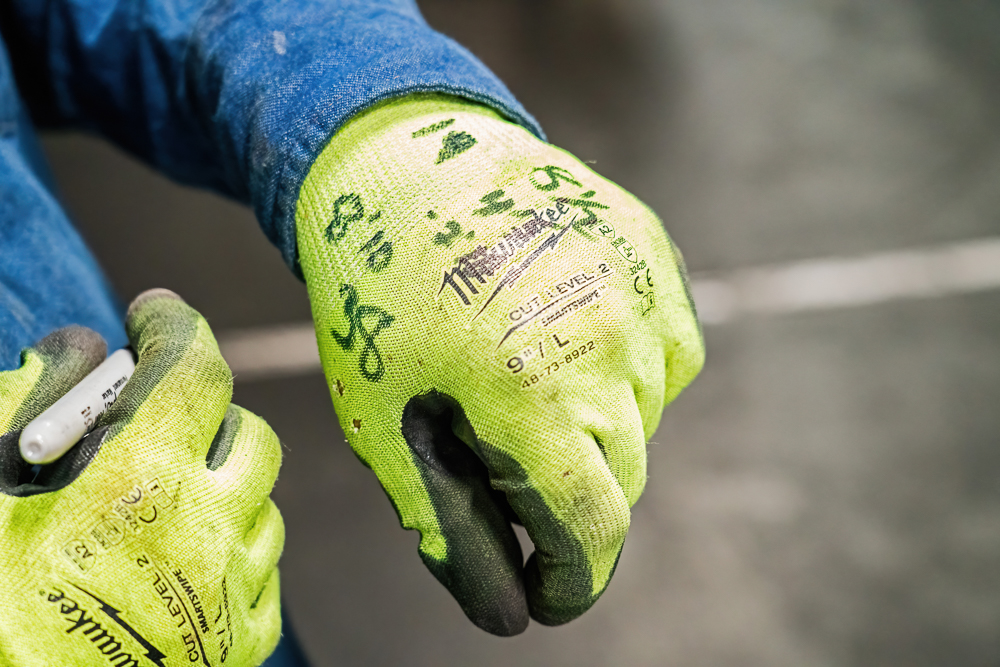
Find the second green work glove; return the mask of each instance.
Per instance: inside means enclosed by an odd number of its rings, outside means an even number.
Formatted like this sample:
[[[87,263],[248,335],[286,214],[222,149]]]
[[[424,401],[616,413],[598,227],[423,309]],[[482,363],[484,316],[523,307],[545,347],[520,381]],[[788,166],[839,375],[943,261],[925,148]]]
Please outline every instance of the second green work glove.
[[[281,630],[277,561],[284,541],[283,521],[269,496],[282,458],[277,437],[262,419],[231,404],[232,376],[204,319],[170,291],[156,290],[143,294],[130,306],[126,329],[138,359],[136,370],[112,407],[98,421],[94,431],[56,462],[34,469],[20,458],[17,442],[21,428],[73,386],[104,358],[105,344],[99,335],[78,326],[59,330],[22,354],[22,367],[0,374],[0,606],[0,665],[22,667],[61,665],[167,666],[185,664],[246,667],[260,664],[275,647]]]

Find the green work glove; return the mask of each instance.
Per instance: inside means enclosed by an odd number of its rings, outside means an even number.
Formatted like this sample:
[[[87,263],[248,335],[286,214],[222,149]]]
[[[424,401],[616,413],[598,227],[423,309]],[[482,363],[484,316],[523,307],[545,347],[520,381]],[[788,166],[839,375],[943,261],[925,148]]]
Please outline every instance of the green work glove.
[[[476,625],[501,636],[523,632],[530,616],[545,624],[562,624],[584,613],[604,591],[614,571],[629,526],[630,510],[646,483],[646,440],[654,433],[664,408],[699,372],[705,352],[680,258],[655,215],[635,198],[564,151],[543,142],[485,107],[429,94],[390,101],[356,116],[331,139],[302,185],[296,216],[298,248],[312,306],[321,357],[338,416],[356,454],[375,471],[406,528],[421,531],[420,556]],[[510,521],[521,521],[536,547],[525,564]]]
[[[246,666],[260,664],[275,647],[280,634],[278,562],[284,538],[282,518],[268,497],[282,459],[277,438],[263,420],[231,404],[232,376],[204,319],[170,291],[154,290],[141,295],[130,307],[125,328],[139,360],[135,372],[113,406],[98,420],[96,429],[60,459],[36,472],[19,456],[19,430],[75,384],[105,357],[105,343],[96,333],[77,327],[60,330],[23,352],[21,368],[0,375],[0,505],[0,665],[16,667],[63,665],[164,666],[186,664]]]

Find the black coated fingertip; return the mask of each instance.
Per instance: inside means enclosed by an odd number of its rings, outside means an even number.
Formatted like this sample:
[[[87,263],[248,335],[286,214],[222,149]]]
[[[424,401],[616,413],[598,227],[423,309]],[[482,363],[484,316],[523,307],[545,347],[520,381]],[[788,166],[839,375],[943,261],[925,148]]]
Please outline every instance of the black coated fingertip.
[[[35,345],[34,349],[46,360],[64,366],[70,364],[81,369],[83,376],[102,362],[107,355],[107,345],[103,337],[96,332],[86,327],[75,325],[70,325],[49,334]]]
[[[531,555],[525,565],[525,584],[531,618],[546,626],[558,626],[574,620],[590,609],[603,594],[612,578],[621,554],[620,550],[605,586],[597,593],[593,594],[592,579],[589,565],[584,557],[572,564],[564,564],[560,566],[548,565],[546,576],[543,577],[536,553]]]
[[[592,594],[590,585],[591,581],[589,574],[574,576],[560,576],[558,582],[545,582],[540,571],[537,554],[532,554],[525,566],[525,577],[530,615],[535,621],[548,626],[562,625],[576,619],[590,608],[597,599]]]
[[[449,558],[443,562],[421,552],[421,558],[428,569],[450,592],[471,622],[483,630],[497,636],[505,637],[518,635],[526,630],[530,620],[523,582],[519,573],[498,571],[488,572],[481,562],[470,568],[468,563],[453,562],[451,545],[449,545]]]
[[[141,293],[133,299],[129,306],[126,316],[126,320],[130,319],[138,310],[148,303],[155,300],[164,299],[175,300],[184,303],[184,299],[171,290],[163,288],[152,288]]]
[[[70,325],[49,334],[32,347],[22,350],[21,362],[25,363],[32,352],[42,360],[43,369],[34,386],[12,416],[8,428],[21,429],[82,380],[105,359],[107,349],[105,340],[97,333],[83,326]]]
[[[168,289],[157,288],[144,291],[129,304],[125,319],[125,327],[131,346],[137,355],[141,357],[149,343],[157,341],[176,348],[178,336],[186,340],[193,336],[201,316],[178,295]]]
[[[101,423],[126,423],[134,417],[139,408],[148,398],[166,374],[175,367],[191,348],[198,334],[198,327],[202,317],[175,294],[167,289],[153,289],[143,293],[131,303],[126,318],[126,332],[129,338],[132,352],[137,361],[135,371],[119,397],[101,418]]]
[[[421,552],[421,558],[432,573],[451,593],[472,622],[483,630],[499,636],[512,636],[525,631],[530,619],[523,580],[523,557],[518,540],[490,484],[488,469],[472,449],[475,435],[460,405],[450,396],[433,391],[409,400],[403,411],[401,429],[434,507],[440,530],[446,545],[446,555],[440,558]]]

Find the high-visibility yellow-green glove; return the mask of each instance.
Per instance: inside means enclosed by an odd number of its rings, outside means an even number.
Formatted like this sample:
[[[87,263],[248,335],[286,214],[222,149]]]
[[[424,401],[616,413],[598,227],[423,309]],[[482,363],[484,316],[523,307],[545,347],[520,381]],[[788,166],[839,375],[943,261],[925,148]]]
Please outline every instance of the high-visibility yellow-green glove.
[[[22,353],[22,367],[0,375],[0,503],[0,665],[16,667],[63,665],[164,666],[186,664],[243,666],[260,664],[274,648],[280,635],[279,581],[276,566],[284,540],[283,521],[269,497],[282,458],[277,437],[262,419],[231,404],[232,376],[204,319],[170,291],[154,290],[141,295],[130,307],[125,327],[139,363],[115,404],[98,420],[96,429],[59,460],[35,470],[19,457],[19,431],[104,359],[104,342],[96,333],[77,327],[60,330]]]
[[[587,610],[608,586],[629,526],[630,509],[646,482],[646,442],[656,429],[662,410],[700,371],[705,351],[679,256],[655,215],[633,196],[598,175],[567,152],[543,142],[484,107],[441,96],[411,96],[382,104],[355,117],[335,135],[313,166],[300,192],[296,217],[298,248],[312,306],[320,352],[336,410],[354,451],[375,472],[395,506],[404,527],[421,531],[420,556],[476,625],[501,636],[523,631],[530,616],[545,624],[565,623]],[[525,566],[510,520],[523,522],[536,550]]]

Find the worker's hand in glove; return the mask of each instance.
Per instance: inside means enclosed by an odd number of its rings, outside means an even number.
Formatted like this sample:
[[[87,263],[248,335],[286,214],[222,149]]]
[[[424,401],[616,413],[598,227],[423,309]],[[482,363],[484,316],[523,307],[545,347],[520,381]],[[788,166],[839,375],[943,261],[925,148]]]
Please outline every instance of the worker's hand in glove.
[[[541,141],[486,108],[445,97],[413,96],[382,104],[354,118],[334,136],[312,168],[300,192],[296,217],[299,254],[310,296],[320,352],[337,413],[355,452],[373,469],[394,504],[404,527],[421,531],[420,557],[479,627],[501,636],[523,632],[530,616],[545,624],[565,623],[587,610],[608,586],[629,527],[630,511],[646,482],[646,442],[656,429],[662,410],[695,376],[703,363],[703,346],[679,256],[655,215],[639,201],[562,150]],[[522,522],[536,548],[525,566],[510,521]]]
[[[0,597],[0,663],[19,667],[61,665],[260,664],[273,649],[280,635],[278,559],[284,539],[282,518],[268,497],[280,464],[280,447],[274,432],[259,418],[231,404],[232,378],[205,320],[170,291],[156,290],[141,295],[130,307],[126,329],[139,363],[114,405],[97,421],[97,428],[59,460],[35,470],[21,458],[18,446],[19,431],[104,359],[106,345],[100,336],[80,326],[59,330],[23,352],[21,368],[0,373]]]

